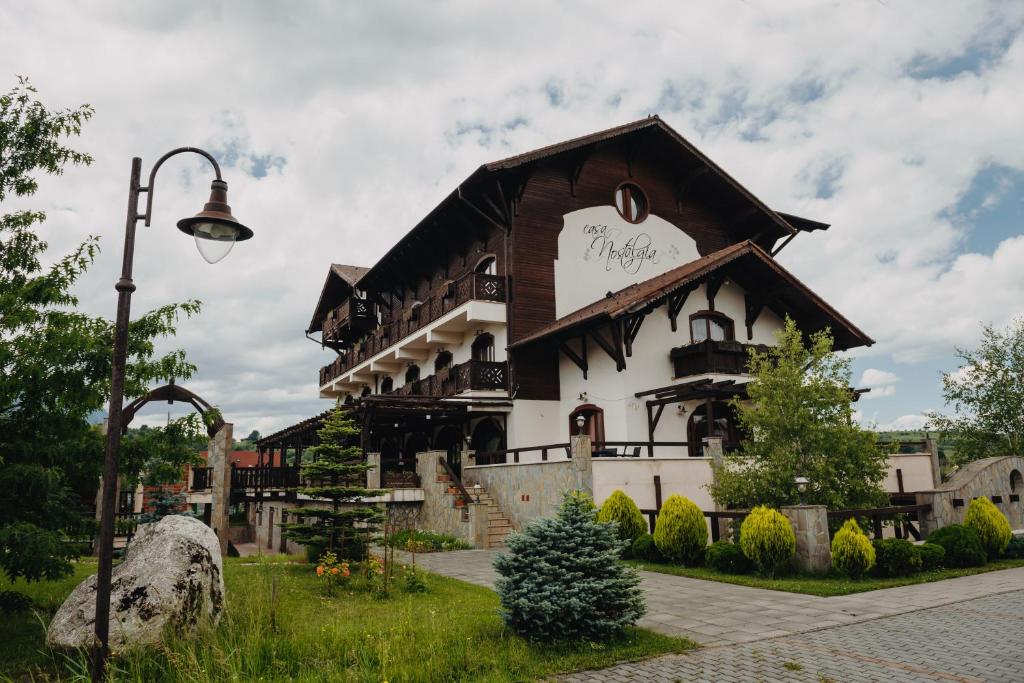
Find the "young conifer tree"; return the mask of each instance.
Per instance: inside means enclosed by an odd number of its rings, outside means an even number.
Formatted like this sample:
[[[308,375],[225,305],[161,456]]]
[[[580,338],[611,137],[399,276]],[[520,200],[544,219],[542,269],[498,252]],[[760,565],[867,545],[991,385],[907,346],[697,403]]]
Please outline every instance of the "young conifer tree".
[[[328,414],[318,432],[320,444],[309,449],[314,461],[303,464],[300,471],[304,485],[294,489],[299,493],[324,501],[330,501],[330,506],[306,507],[292,513],[299,517],[299,521],[281,525],[285,537],[305,546],[316,549],[316,554],[323,550],[331,550],[341,558],[357,560],[364,559],[369,545],[378,526],[386,516],[375,506],[358,504],[361,499],[381,495],[384,491],[365,488],[366,474],[369,468],[358,443],[359,429],[340,406]]]

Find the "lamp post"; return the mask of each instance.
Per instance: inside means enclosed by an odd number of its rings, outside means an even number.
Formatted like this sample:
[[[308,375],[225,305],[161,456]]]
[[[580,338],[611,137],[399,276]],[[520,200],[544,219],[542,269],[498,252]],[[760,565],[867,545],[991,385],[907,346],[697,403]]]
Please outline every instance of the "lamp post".
[[[578,435],[583,435],[586,422],[586,417],[581,413],[577,415],[575,420],[578,428]]]
[[[805,505],[804,495],[807,489],[809,481],[806,477],[798,476],[794,479],[799,495],[800,506]]]
[[[105,664],[109,654],[108,646],[115,500],[122,422],[122,414],[131,296],[136,288],[132,278],[136,225],[141,218],[146,226],[151,224],[155,176],[162,164],[171,157],[185,152],[198,154],[210,161],[215,173],[209,200],[197,215],[178,221],[177,226],[183,233],[193,236],[202,257],[211,264],[225,257],[236,241],[243,241],[253,237],[253,232],[234,218],[227,203],[227,184],[222,179],[219,166],[213,156],[203,150],[191,147],[183,147],[172,150],[158,159],[152,169],[146,186],[140,185],[142,160],[137,157],[132,159],[121,277],[115,285],[118,296],[113,348],[111,385],[102,482],[101,515],[99,538],[99,563],[96,586],[95,641],[92,664],[92,679],[97,682],[105,679]],[[142,192],[146,194],[145,213],[139,214],[139,196]]]

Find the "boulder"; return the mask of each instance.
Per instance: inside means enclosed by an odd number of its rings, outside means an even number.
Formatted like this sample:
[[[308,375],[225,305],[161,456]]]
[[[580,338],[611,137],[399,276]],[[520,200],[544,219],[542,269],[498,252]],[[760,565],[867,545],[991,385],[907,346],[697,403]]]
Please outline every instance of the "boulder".
[[[159,641],[168,628],[187,634],[206,621],[217,622],[223,607],[224,593],[222,561],[218,539],[212,529],[195,518],[173,515],[154,523],[141,525],[126,552],[126,560],[113,568],[112,577],[109,643],[111,650],[116,652],[130,646],[154,644]],[[47,631],[47,643],[51,648],[66,649],[92,646],[95,621],[96,574],[78,585],[56,613]]]

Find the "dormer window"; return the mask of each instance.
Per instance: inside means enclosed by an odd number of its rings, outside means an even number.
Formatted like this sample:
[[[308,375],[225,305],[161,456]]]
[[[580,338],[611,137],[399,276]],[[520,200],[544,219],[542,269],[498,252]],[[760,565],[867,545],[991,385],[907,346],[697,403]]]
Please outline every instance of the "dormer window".
[[[639,186],[633,183],[626,182],[621,184],[615,191],[615,205],[622,218],[631,223],[640,223],[647,217],[649,208],[646,196]]]
[[[471,355],[473,360],[478,361],[493,362],[495,354],[494,351],[494,338],[492,334],[488,333],[483,333],[478,335],[471,345]]]
[[[716,311],[701,311],[690,316],[691,343],[699,343],[707,340],[718,341],[734,341],[734,325],[732,320],[726,316]]]

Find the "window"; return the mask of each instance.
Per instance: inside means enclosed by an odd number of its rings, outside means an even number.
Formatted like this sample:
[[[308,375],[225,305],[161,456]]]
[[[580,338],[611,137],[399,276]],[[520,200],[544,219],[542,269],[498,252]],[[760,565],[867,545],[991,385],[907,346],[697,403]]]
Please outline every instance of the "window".
[[[1022,488],[1024,488],[1024,478],[1019,470],[1014,469],[1010,475],[1010,486],[1011,492],[1019,493]]]
[[[639,186],[628,182],[620,185],[615,192],[615,205],[620,215],[627,221],[631,223],[640,223],[648,216],[648,204],[646,196]]]
[[[483,333],[478,335],[471,345],[471,356],[474,361],[478,361],[493,362],[495,358],[494,345],[494,338],[492,334],[488,333]]]
[[[450,368],[452,364],[452,354],[448,351],[440,351],[435,359],[434,368],[434,372],[437,373]]]
[[[605,442],[603,416],[603,410],[598,406],[591,404],[584,404],[573,410],[569,416],[569,435],[576,435],[585,434],[590,436],[593,447]],[[580,416],[584,418],[582,431],[577,421]]]
[[[413,364],[407,368],[405,375],[405,381],[408,385],[408,383],[415,382],[419,380],[420,373],[420,369],[417,365]]]
[[[474,269],[474,272],[479,274],[496,275],[496,258],[492,255],[487,255],[480,259]]]
[[[381,383],[380,389],[380,393],[385,394],[390,393],[393,389],[393,379],[389,376],[385,377]]]
[[[691,343],[696,343],[705,341],[709,339],[713,341],[734,341],[734,328],[733,321],[723,314],[713,311],[701,311],[690,316]]]

